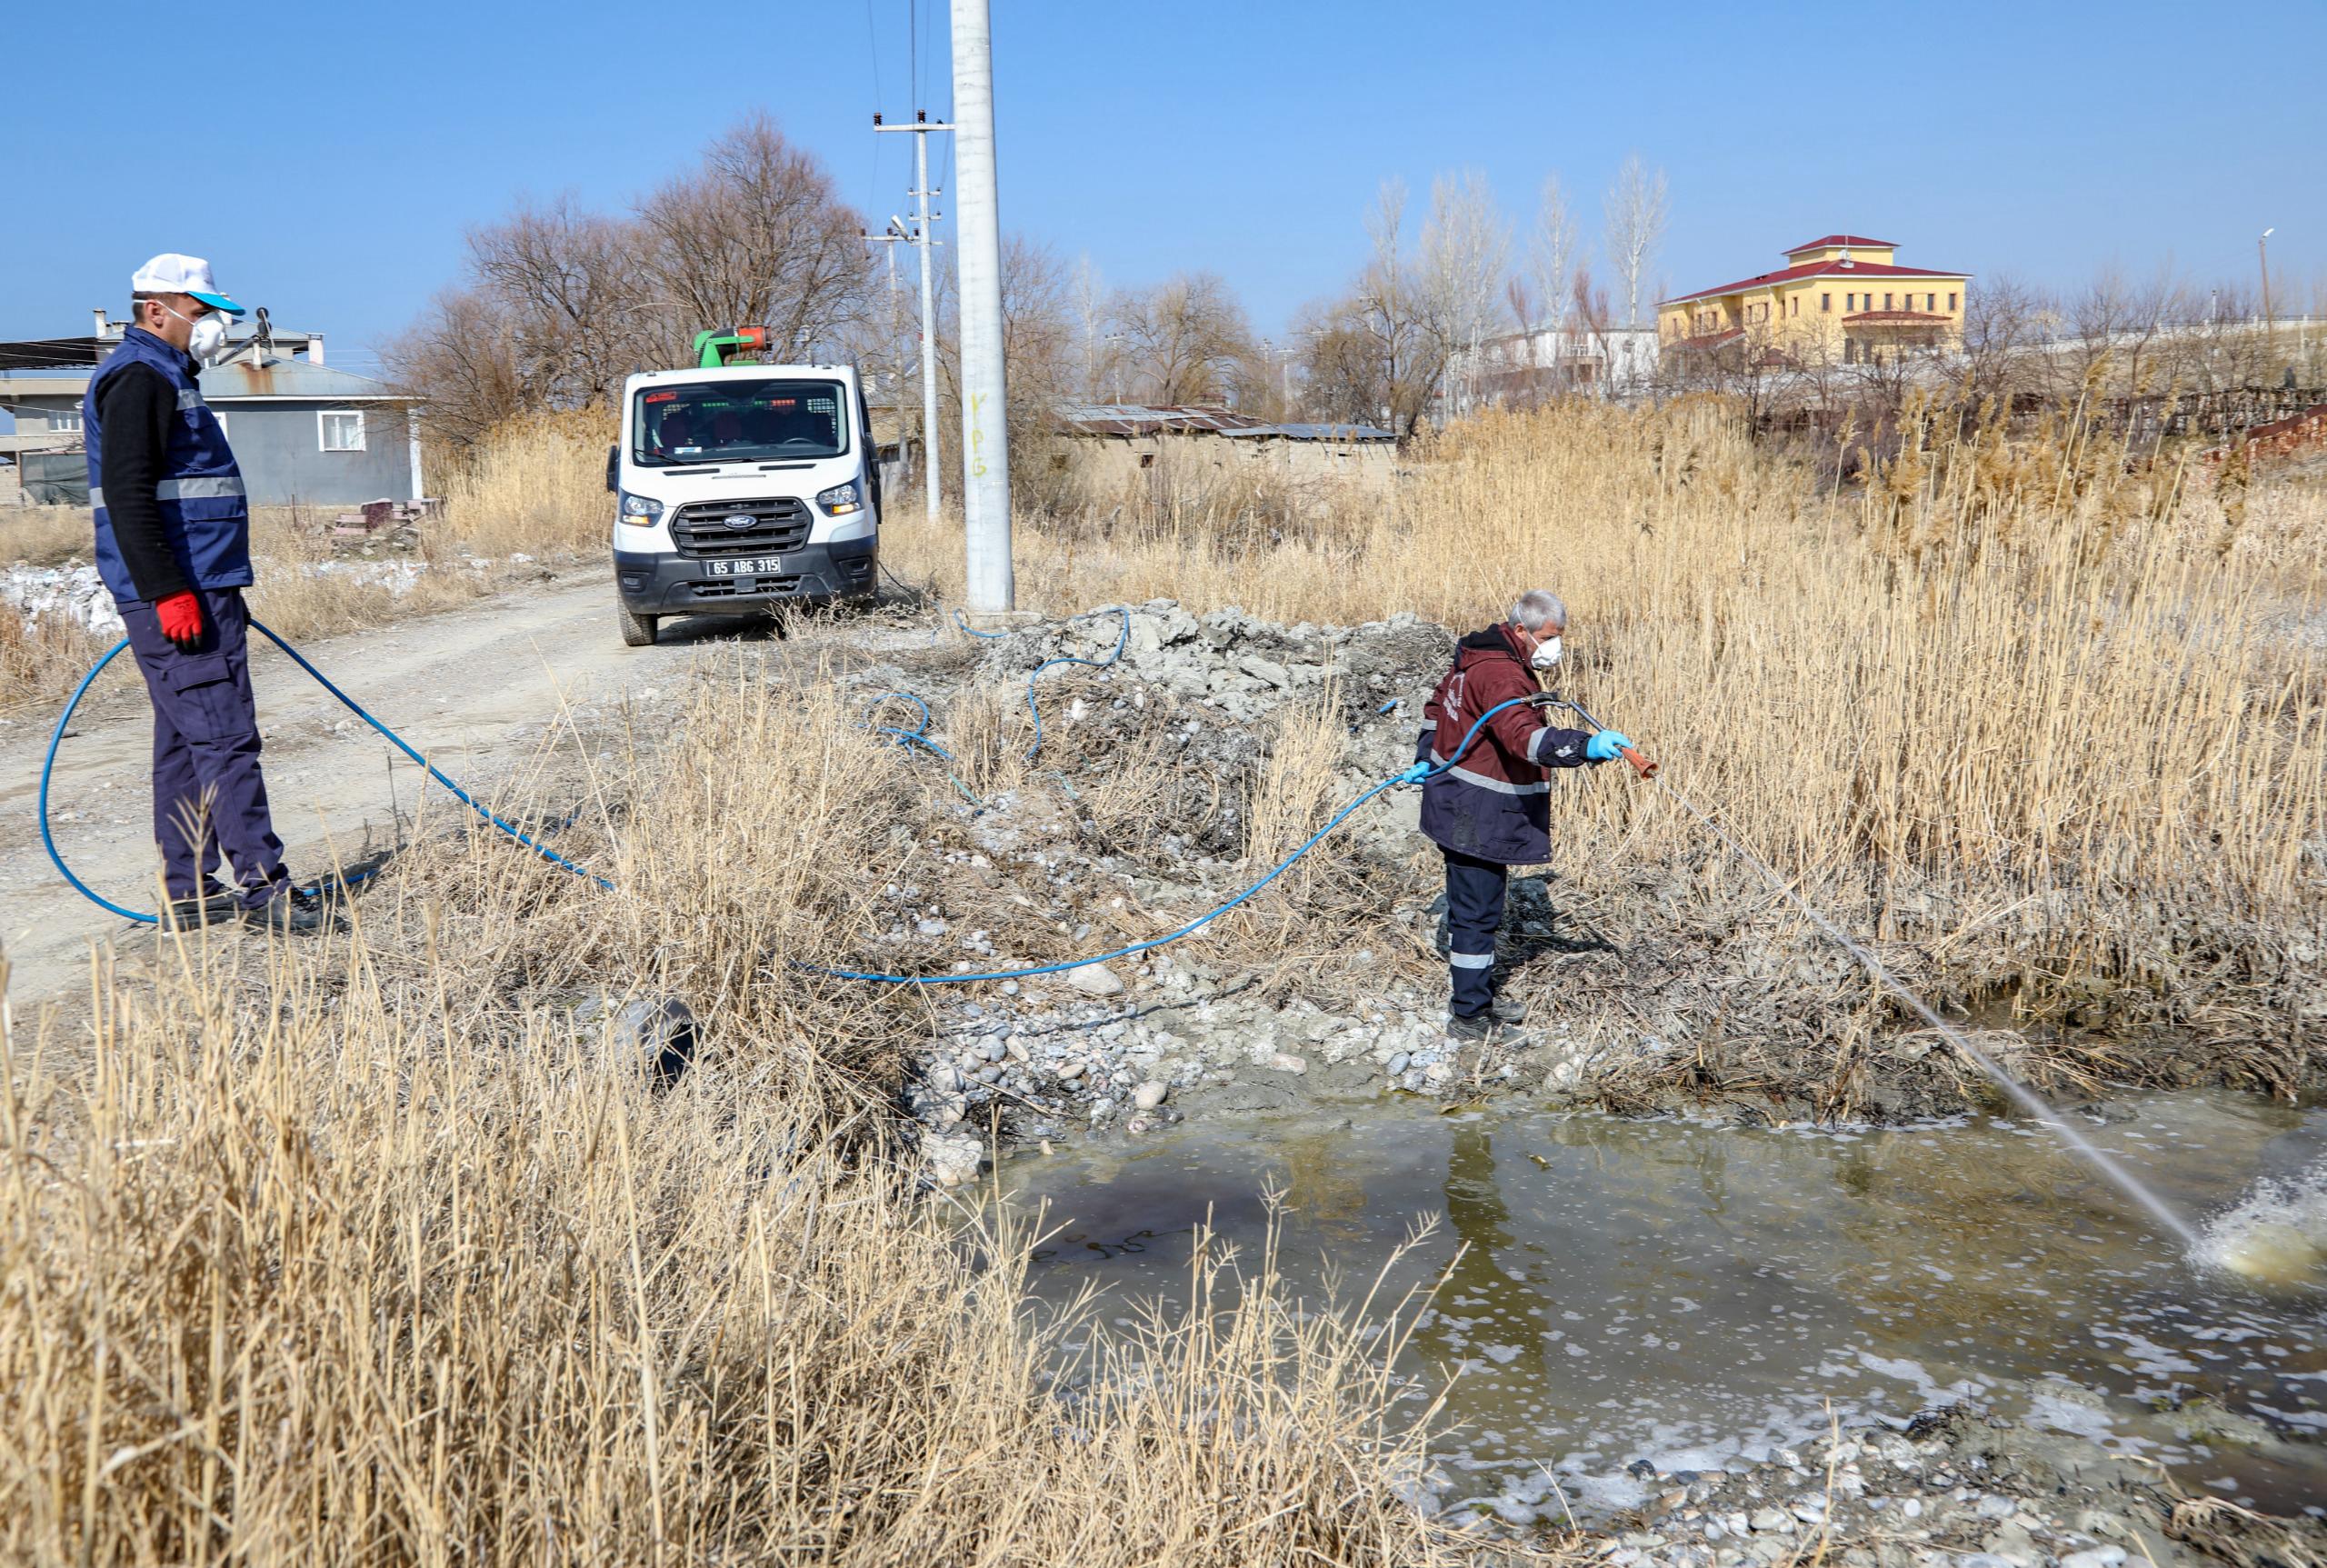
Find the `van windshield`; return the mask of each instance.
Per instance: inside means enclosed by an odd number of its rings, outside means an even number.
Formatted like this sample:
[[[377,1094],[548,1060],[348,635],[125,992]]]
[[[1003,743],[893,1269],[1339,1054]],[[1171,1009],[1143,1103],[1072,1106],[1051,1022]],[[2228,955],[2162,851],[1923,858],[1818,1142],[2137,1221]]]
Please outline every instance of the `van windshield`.
[[[726,379],[709,384],[651,386],[636,393],[632,423],[633,460],[646,466],[819,459],[841,454],[848,450],[848,401],[841,383],[772,378],[764,380]]]

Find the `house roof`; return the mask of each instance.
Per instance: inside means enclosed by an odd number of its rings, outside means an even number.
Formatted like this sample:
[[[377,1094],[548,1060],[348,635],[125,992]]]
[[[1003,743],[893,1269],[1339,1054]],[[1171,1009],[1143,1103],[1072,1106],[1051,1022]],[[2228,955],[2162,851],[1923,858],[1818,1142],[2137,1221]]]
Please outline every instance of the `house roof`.
[[[1822,237],[1790,248],[1783,253],[1790,257],[1806,251],[1834,246],[1861,246],[1873,248],[1896,249],[1895,242],[1844,234],[1837,234]]]
[[[414,402],[418,399],[372,378],[302,360],[276,359],[263,365],[238,358],[223,365],[204,367],[197,381],[206,402],[223,404],[269,399],[326,402]],[[80,395],[95,366],[85,360],[55,364],[36,370],[0,370],[0,379],[23,394]]]
[[[417,401],[385,383],[342,370],[300,360],[280,359],[262,365],[238,358],[224,365],[206,367],[199,374],[204,400],[213,403],[266,398],[324,401]]]
[[[1840,258],[1801,265],[1660,301],[1661,305],[1674,305],[1783,284],[1819,275],[1837,275],[1848,278],[1928,277],[1968,280],[1969,273],[1858,262],[1844,264]]]

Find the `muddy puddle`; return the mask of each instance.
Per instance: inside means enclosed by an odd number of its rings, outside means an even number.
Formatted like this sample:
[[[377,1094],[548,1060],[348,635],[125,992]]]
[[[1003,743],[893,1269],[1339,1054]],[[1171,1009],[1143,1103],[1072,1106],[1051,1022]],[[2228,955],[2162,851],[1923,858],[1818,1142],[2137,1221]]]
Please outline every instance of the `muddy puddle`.
[[[1361,1288],[1423,1213],[1442,1223],[1393,1281],[1400,1288],[1452,1269],[1402,1365],[1421,1393],[1451,1387],[1435,1453],[1459,1492],[1480,1494],[1548,1468],[1580,1512],[1604,1513],[1639,1501],[1641,1469],[1706,1471],[1759,1462],[1840,1422],[1903,1423],[1921,1411],[1957,1401],[2166,1463],[2182,1485],[2278,1513],[2321,1512],[2327,1491],[2327,1279],[2271,1291],[2193,1263],[2033,1123],[1979,1118],[1878,1131],[1751,1130],[1506,1107],[1444,1114],[1400,1099],[1280,1117],[1192,1123],[1133,1142],[1112,1138],[1006,1160],[1002,1184],[1022,1203],[1047,1202],[1054,1227],[1034,1272],[1038,1292],[1063,1300],[1088,1279],[1109,1287],[1108,1316],[1181,1293],[1194,1229],[1205,1222],[1249,1253],[1263,1239],[1269,1189],[1281,1194],[1283,1274],[1305,1299]],[[2126,1098],[2078,1125],[2186,1214],[2230,1232],[2256,1223],[2318,1223],[2327,1209],[2327,1108],[2293,1109],[2223,1094],[2188,1093]]]

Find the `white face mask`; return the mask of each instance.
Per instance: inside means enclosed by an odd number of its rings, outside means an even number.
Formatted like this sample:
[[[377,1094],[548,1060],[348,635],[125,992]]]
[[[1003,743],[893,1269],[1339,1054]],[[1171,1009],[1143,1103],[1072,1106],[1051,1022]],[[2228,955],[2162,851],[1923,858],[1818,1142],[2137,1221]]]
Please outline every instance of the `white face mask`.
[[[1555,634],[1539,643],[1531,657],[1532,667],[1540,671],[1547,671],[1556,666],[1562,660],[1562,639]]]
[[[192,328],[186,352],[199,363],[212,363],[226,347],[227,329],[225,318],[219,313],[210,312],[199,318],[190,318],[165,305],[164,309],[184,320],[190,320]]]

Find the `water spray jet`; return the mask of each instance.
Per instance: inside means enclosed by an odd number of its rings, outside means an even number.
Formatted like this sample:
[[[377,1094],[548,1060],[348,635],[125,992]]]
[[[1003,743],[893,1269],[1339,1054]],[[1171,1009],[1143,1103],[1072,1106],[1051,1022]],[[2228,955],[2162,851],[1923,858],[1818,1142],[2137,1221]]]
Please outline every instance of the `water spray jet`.
[[[2051,1131],[2072,1152],[2117,1187],[2173,1236],[2194,1256],[2201,1248],[2200,1237],[2192,1225],[2128,1169],[2078,1132],[2037,1093],[2013,1077],[2003,1066],[1903,983],[1875,954],[1803,899],[1775,870],[1649,766],[1634,761],[1643,781],[1654,784],[1733,852],[1756,869],[1773,890],[1791,904],[1820,930],[1855,957],[1876,980],[1993,1082],[2019,1107]],[[1605,728],[1575,701],[1545,694],[1542,705],[1566,707],[1595,730]]]

